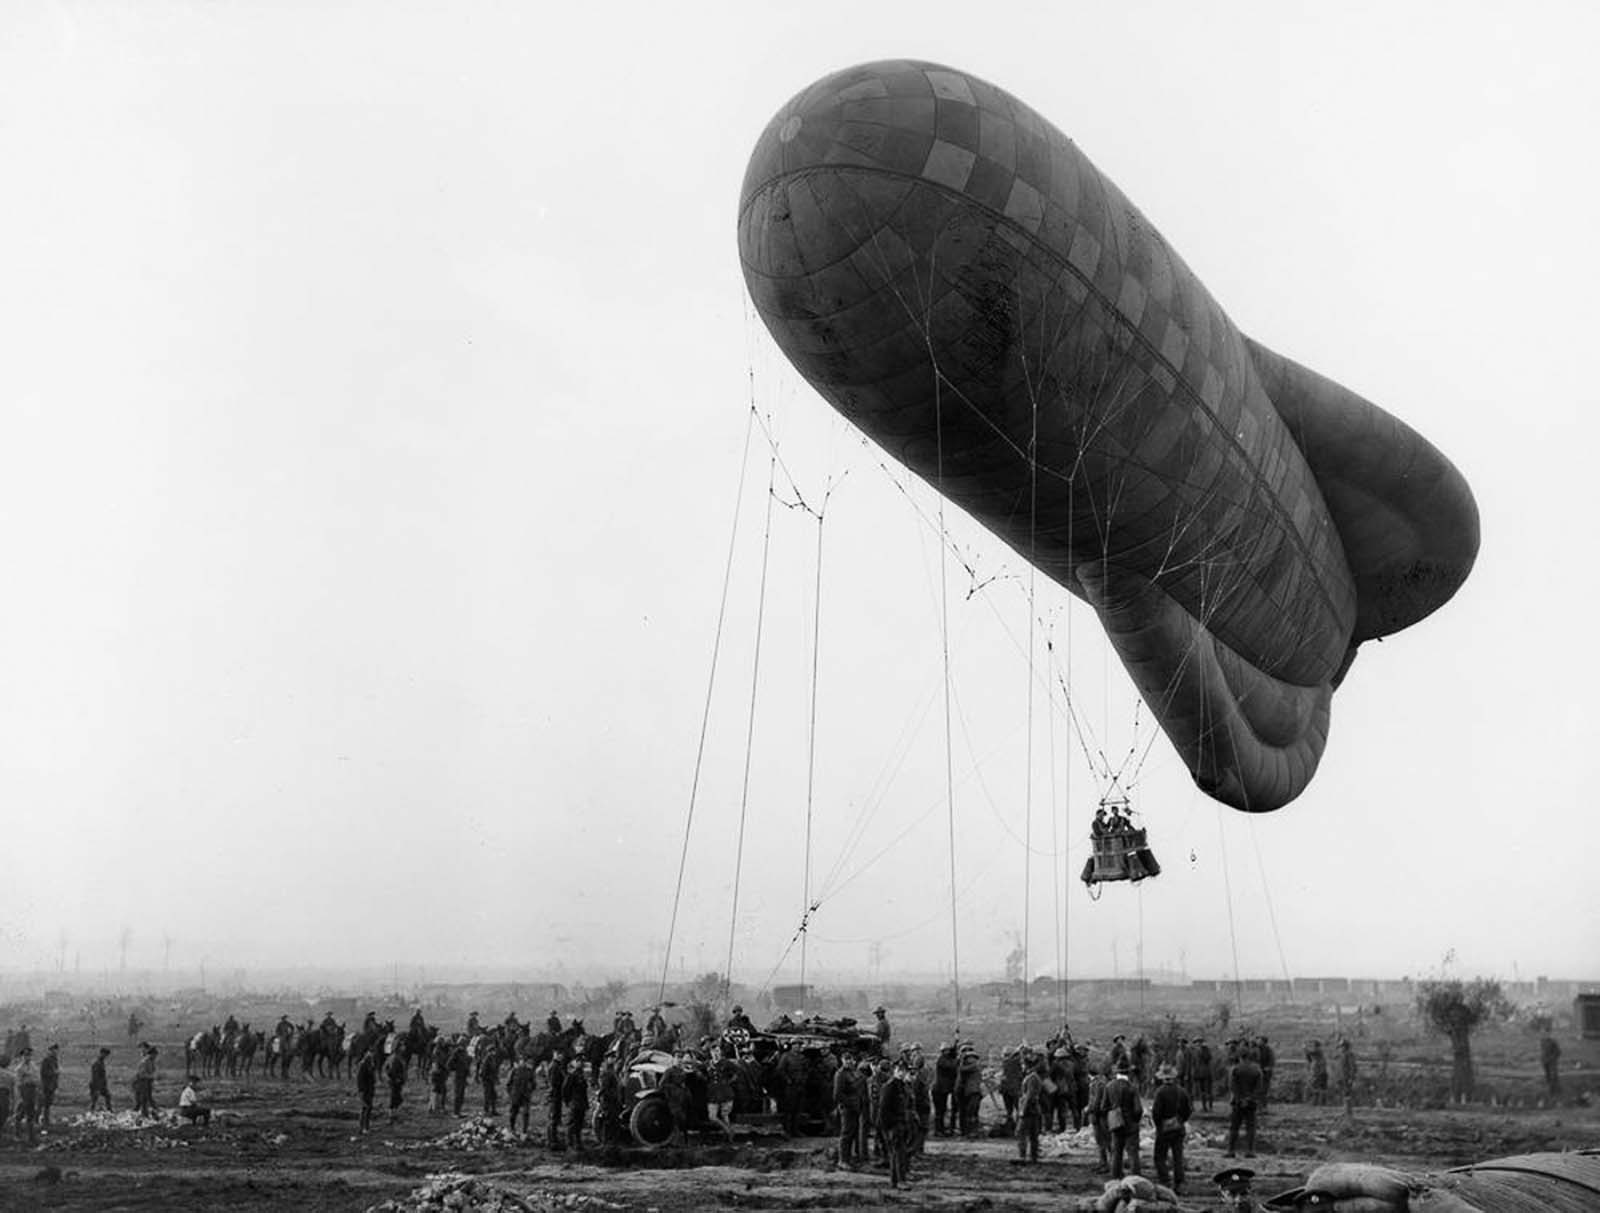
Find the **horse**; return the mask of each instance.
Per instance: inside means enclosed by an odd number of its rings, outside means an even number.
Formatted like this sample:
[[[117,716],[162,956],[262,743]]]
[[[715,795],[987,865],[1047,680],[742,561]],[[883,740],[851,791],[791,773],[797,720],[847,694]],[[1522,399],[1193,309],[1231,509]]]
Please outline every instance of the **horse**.
[[[257,1051],[265,1049],[265,1033],[262,1029],[252,1032],[246,1024],[238,1042],[238,1059],[242,1066],[243,1074],[246,1079],[251,1077]]]

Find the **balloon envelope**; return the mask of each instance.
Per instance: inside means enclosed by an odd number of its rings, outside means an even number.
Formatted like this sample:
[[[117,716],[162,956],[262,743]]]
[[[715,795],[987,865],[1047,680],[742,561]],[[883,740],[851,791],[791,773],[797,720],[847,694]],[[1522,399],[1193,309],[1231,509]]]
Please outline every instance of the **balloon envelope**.
[[[1470,571],[1478,546],[1477,508],[1461,474],[1420,435],[1370,402],[1244,337],[1177,254],[1067,137],[1020,101],[976,77],[934,64],[894,60],[839,71],[801,92],[775,115],[758,141],[743,184],[737,226],[748,291],[773,337],[806,379],[853,423],[1059,583],[1092,604],[1136,684],[1203,791],[1242,810],[1272,810],[1299,795],[1313,775],[1327,739],[1330,698],[1361,642],[1413,624],[1449,599]]]

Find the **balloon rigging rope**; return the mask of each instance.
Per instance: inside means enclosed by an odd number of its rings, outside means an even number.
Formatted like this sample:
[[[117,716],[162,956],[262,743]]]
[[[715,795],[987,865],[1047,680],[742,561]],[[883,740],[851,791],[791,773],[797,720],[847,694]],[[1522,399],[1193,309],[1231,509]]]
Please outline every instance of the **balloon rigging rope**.
[[[818,907],[812,900],[811,890],[816,724],[819,679],[820,615],[822,579],[824,521],[830,488],[825,491],[822,505],[815,514],[817,526],[815,582],[814,586],[812,656],[807,753],[806,819],[804,867],[804,906],[801,924],[801,956],[800,965],[801,1009],[804,1010],[807,951],[807,928],[809,917]]]
[[[739,507],[743,497],[749,452],[756,414],[754,402],[754,361],[747,364],[751,397],[741,461],[726,563],[715,631],[711,661],[684,828],[672,908],[663,959],[663,965],[657,1000],[662,1002],[668,976],[696,803],[702,768],[717,667],[726,615],[738,527]]]
[[[765,608],[777,466],[776,449],[769,452],[769,478],[767,490],[756,625],[747,726],[746,751],[744,761],[728,939],[727,956],[723,976],[723,998],[727,1000],[730,991],[742,874],[742,861],[745,838],[761,659]]]
[[[1032,861],[1031,846],[1034,709],[1034,641],[1036,606],[1035,595],[1037,519],[1038,403],[1036,394],[1032,402],[1030,445],[1028,465],[1030,474],[1028,606],[1027,682],[1026,706],[1027,734],[1025,769],[1023,872],[1022,1004],[1024,1041],[1028,1035],[1030,979],[1031,877]]]
[[[950,656],[949,642],[947,563],[942,545],[940,551],[940,624],[944,713],[946,793],[950,895],[953,1013],[954,1032],[959,1035],[961,1005],[960,997],[959,942],[957,909],[956,846],[951,715]],[[941,374],[935,361],[934,384],[938,517],[941,534],[945,533],[945,509]],[[930,330],[927,335],[929,356],[933,356]]]

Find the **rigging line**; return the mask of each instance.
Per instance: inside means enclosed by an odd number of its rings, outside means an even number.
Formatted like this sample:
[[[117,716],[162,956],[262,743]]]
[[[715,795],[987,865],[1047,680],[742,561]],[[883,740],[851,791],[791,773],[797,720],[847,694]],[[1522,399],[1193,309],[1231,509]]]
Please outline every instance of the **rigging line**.
[[[1247,819],[1248,830],[1268,908],[1268,915],[1281,968],[1289,993],[1291,1004],[1293,1000],[1293,985],[1282,944],[1270,886],[1258,843],[1254,814]]]
[[[747,729],[746,752],[744,761],[728,941],[722,993],[724,1001],[729,998],[742,876],[742,860],[745,838],[761,658],[773,512],[774,490],[777,463],[775,450],[769,456],[769,476],[762,553]]]
[[[940,568],[940,623],[944,700],[945,757],[949,871],[951,900],[950,908],[952,959],[953,1026],[959,1036],[961,1004],[960,997],[959,936],[956,903],[957,892],[953,760],[948,613],[947,561],[941,547]],[[945,509],[941,374],[935,361],[934,382],[938,508],[941,533],[945,528]],[[929,358],[934,358],[930,329],[927,340]]]
[[[819,897],[818,901],[826,901],[836,896],[870,869],[880,859],[898,846],[900,842],[938,808],[945,803],[944,797],[934,800],[917,816],[908,823],[883,847],[848,875],[839,880],[834,886]],[[1001,751],[1004,743],[999,743],[981,759],[974,763],[974,769],[965,774],[957,783],[957,787],[963,787],[971,780],[977,778],[976,770],[990,761]]]
[[[922,929],[943,916],[944,910],[941,906],[930,915],[912,926],[890,934],[875,934],[870,936],[845,938],[816,936],[820,941],[837,944],[856,944],[902,938]],[[992,866],[992,862],[980,869],[970,877],[959,893],[957,899],[958,903],[965,903]]]
[[[1029,517],[1029,538],[1027,680],[1027,739],[1025,765],[1025,805],[1024,852],[1022,969],[1023,983],[1022,1007],[1023,1015],[1023,1039],[1028,1037],[1029,1001],[1031,970],[1029,962],[1031,915],[1031,838],[1033,770],[1034,642],[1036,607],[1035,595],[1037,523],[1038,407],[1037,397],[1033,395],[1029,458],[1030,480]]]
[[[1053,694],[1047,697],[1047,731],[1050,797],[1049,802],[1052,844],[1051,878],[1054,907],[1053,917],[1054,943],[1052,962],[1056,969],[1056,987],[1059,1015],[1065,1021],[1063,942],[1063,912],[1062,893],[1066,861],[1060,849],[1059,824],[1057,814],[1057,761],[1055,745],[1055,710]],[[1049,633],[1053,636],[1054,618],[1052,614]]]
[[[805,848],[804,865],[804,905],[811,907],[812,844],[816,729],[820,643],[820,617],[824,523],[828,499],[832,489],[831,481],[824,493],[822,505],[815,515],[817,523],[816,566],[813,607],[813,630],[810,711],[808,731]],[[807,938],[801,935],[801,1011],[805,1005]]]
[[[1043,851],[1033,851],[1029,842],[1018,836],[1014,829],[1001,813],[995,798],[982,774],[982,767],[977,761],[976,751],[968,718],[964,711],[959,693],[954,693],[955,717],[959,724],[968,755],[975,760],[969,777],[975,779],[996,822],[1011,840],[1021,845],[1029,854],[1044,855]]]
[[[670,967],[670,961],[686,865],[707,736],[717,666],[726,614],[738,526],[739,505],[743,497],[750,445],[757,413],[754,403],[754,374],[752,365],[748,367],[751,398],[729,544],[715,633],[711,663],[694,766],[669,926],[664,952],[663,965],[657,1000],[662,1002]]]

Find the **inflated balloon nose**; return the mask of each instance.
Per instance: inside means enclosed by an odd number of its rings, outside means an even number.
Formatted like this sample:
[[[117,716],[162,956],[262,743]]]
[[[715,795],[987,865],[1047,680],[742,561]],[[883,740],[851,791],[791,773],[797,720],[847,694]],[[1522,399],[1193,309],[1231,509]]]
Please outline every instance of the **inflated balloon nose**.
[[[935,64],[896,60],[848,69],[810,85],[772,118],[754,150],[742,189],[737,230],[747,289],[773,337],[809,383],[862,430],[1061,584],[1091,603],[1148,704],[1205,792],[1242,810],[1276,809],[1305,789],[1324,750],[1332,691],[1361,641],[1409,626],[1449,599],[1471,568],[1479,543],[1476,504],[1457,469],[1409,427],[1358,396],[1244,338],[1179,256],[1066,136],[1021,102],[977,77]]]

